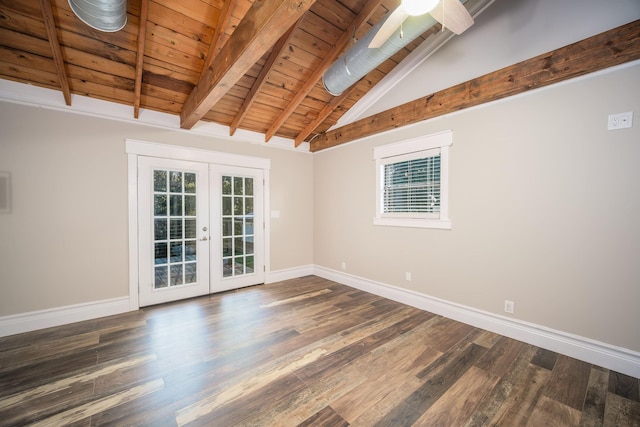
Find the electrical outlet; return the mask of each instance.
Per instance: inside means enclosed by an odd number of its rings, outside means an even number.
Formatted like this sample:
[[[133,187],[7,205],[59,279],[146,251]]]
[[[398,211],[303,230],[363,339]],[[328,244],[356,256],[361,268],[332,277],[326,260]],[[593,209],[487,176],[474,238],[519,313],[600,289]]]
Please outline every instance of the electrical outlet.
[[[627,128],[631,128],[632,126],[633,112],[624,112],[626,113],[610,114],[608,117],[608,130],[614,130]]]
[[[346,263],[344,260],[341,264],[341,266],[342,270],[346,270]]]
[[[514,312],[514,302],[509,300],[505,300],[504,303],[504,311],[507,313],[513,314]]]
[[[406,272],[405,274],[405,278],[407,281],[411,281],[412,279],[412,277],[411,272]]]

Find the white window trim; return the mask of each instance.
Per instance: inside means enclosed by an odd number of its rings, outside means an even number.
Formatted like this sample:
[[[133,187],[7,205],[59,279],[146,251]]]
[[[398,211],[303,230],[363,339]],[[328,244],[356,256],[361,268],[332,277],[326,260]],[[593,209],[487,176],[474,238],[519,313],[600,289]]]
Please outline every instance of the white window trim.
[[[376,163],[376,213],[373,221],[374,225],[407,227],[420,228],[451,229],[452,225],[449,215],[449,183],[448,179],[449,159],[449,148],[452,144],[452,130],[419,137],[374,148],[374,159]],[[383,166],[388,163],[402,160],[406,156],[414,153],[427,151],[440,148],[441,162],[440,193],[440,211],[439,218],[425,218],[419,214],[414,217],[387,217],[383,216]],[[390,157],[398,157],[391,161]]]

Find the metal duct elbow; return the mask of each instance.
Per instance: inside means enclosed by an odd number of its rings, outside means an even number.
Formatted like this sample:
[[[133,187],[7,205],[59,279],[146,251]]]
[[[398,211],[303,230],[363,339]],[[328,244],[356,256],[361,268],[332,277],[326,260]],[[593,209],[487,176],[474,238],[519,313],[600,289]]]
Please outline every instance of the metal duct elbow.
[[[86,24],[95,29],[105,32],[117,32],[125,26],[127,21],[126,10],[126,0],[68,0],[70,6],[75,15]]]
[[[323,73],[322,80],[324,87],[330,94],[337,96],[385,61],[438,22],[429,14],[408,17],[399,29],[379,48],[368,48],[369,44],[390,14],[377,24],[359,40],[341,57]]]

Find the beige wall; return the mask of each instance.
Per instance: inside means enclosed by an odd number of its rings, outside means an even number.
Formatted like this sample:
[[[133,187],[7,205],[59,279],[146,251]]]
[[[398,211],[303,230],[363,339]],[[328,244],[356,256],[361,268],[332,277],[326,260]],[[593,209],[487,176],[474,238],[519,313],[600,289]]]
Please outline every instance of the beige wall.
[[[278,270],[312,264],[313,207],[312,188],[313,157],[308,154],[244,143],[219,140],[177,132],[14,104],[0,103],[0,171],[10,171],[12,181],[12,213],[0,215],[0,316],[128,296],[127,156],[124,142],[126,138],[237,153],[271,159],[271,208],[281,212],[281,218],[272,220],[271,235],[271,270]]]
[[[640,177],[640,64],[608,73],[592,76],[388,133],[315,154],[314,189],[315,202],[314,264],[341,272],[341,262],[346,262],[346,273],[411,290],[492,313],[503,314],[504,299],[515,300],[515,318],[640,352]],[[453,144],[450,151],[450,213],[453,230],[433,230],[372,226],[375,204],[373,146],[453,128]],[[606,131],[608,113],[635,111],[636,125],[630,130]],[[405,281],[405,272],[412,272],[412,281]]]
[[[0,214],[0,316],[128,296],[127,199],[127,159],[123,145],[128,138],[271,158],[271,209],[281,211],[281,218],[271,220],[271,269],[278,270],[314,264],[339,271],[344,260],[348,273],[501,315],[504,299],[516,301],[515,318],[640,352],[640,310],[636,307],[640,299],[640,116],[640,65],[608,72],[424,123],[313,155],[298,153],[13,104],[0,103],[0,171],[12,172],[12,214]],[[375,202],[373,146],[446,129],[454,129],[454,143],[451,149],[451,206],[452,230],[423,230],[372,226]],[[634,110],[637,119],[633,129],[606,131],[607,114]],[[405,281],[406,271],[412,272],[412,282]]]

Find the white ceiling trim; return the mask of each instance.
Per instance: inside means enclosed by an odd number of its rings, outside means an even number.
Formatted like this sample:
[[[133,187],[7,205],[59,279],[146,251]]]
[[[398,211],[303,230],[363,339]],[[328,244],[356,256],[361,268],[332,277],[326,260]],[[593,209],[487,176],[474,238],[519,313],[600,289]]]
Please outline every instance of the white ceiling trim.
[[[303,143],[296,149],[294,140],[275,136],[267,143],[265,143],[265,134],[239,129],[231,137],[229,127],[213,123],[200,121],[191,130],[181,129],[179,116],[149,110],[141,109],[138,120],[133,117],[133,107],[79,95],[72,93],[72,106],[66,105],[60,91],[6,80],[0,79],[0,101],[15,103],[61,111],[65,112],[115,120],[133,124],[151,126],[176,131],[239,142],[263,145],[269,147],[294,150],[309,153],[309,143]]]

